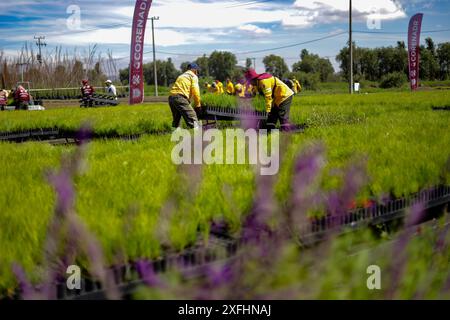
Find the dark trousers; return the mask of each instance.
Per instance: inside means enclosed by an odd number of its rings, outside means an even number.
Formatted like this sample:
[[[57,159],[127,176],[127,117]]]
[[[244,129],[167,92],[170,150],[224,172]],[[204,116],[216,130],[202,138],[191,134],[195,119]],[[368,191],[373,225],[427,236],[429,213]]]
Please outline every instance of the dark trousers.
[[[28,110],[29,102],[27,101],[20,101],[16,102],[16,110]]]
[[[267,128],[270,129],[275,129],[275,128],[277,124],[279,120],[280,122],[282,132],[283,131],[288,131],[290,126],[289,122],[290,108],[293,100],[293,96],[291,96],[280,104],[279,106],[274,106],[268,116],[267,123]]]
[[[92,101],[93,96],[91,95],[85,95],[82,97],[82,101],[81,106],[84,107],[93,107],[93,99]]]
[[[189,128],[194,128],[194,124],[199,121],[196,113],[190,104],[189,100],[185,97],[180,95],[169,96],[169,104],[171,109],[173,120],[172,126],[177,129],[180,125],[181,117],[183,118]]]

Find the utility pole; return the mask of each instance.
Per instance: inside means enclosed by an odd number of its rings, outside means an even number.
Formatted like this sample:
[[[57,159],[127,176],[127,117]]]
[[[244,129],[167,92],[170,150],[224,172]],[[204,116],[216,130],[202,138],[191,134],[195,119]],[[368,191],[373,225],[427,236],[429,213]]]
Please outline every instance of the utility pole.
[[[46,46],[46,43],[45,43],[40,40],[45,40],[45,36],[41,36],[37,37],[35,35],[34,39],[37,40],[36,45],[37,45],[39,49],[39,53],[37,57],[38,62],[41,64],[42,64],[42,53],[41,48],[42,46]]]
[[[156,98],[158,95],[158,90],[157,75],[156,56],[155,43],[154,26],[154,22],[155,20],[159,20],[159,17],[151,17],[150,19],[152,23],[152,31],[153,49],[153,58],[154,76],[155,94]]]
[[[253,67],[255,71],[256,69],[256,58],[252,58],[253,62]]]
[[[350,94],[353,94],[354,90],[353,85],[353,49],[352,30],[352,0],[349,0],[349,42],[350,62],[350,67],[349,86]]]
[[[20,67],[21,71],[21,83],[25,82],[24,81],[24,67],[28,65],[28,63],[23,62],[15,64]]]

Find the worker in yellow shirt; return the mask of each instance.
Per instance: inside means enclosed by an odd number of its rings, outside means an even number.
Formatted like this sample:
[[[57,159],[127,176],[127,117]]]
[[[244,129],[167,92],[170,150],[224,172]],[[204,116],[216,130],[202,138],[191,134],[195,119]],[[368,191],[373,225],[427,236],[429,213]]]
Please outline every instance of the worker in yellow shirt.
[[[292,80],[294,89],[293,90],[295,93],[296,94],[300,93],[302,90],[302,88],[300,82],[296,79],[295,75]]]
[[[197,112],[200,112],[201,104],[200,92],[198,78],[199,66],[195,63],[190,63],[187,71],[178,77],[170,92],[169,103],[173,118],[172,126],[176,128],[180,127],[181,116],[183,117],[186,123],[189,128],[199,128],[199,124],[197,116]],[[192,98],[193,100],[196,111],[192,108],[191,103]]]
[[[289,131],[290,126],[289,121],[290,108],[293,100],[294,92],[282,81],[276,77],[266,73],[259,74],[253,69],[249,69],[245,74],[247,81],[257,88],[258,92],[265,97],[266,107],[266,112],[268,113],[267,124],[268,129],[275,129],[277,122],[280,121],[282,131]]]
[[[245,97],[245,93],[246,89],[245,82],[244,80],[240,80],[235,86],[235,93],[238,97],[243,98]]]
[[[205,93],[209,93],[214,94],[216,93],[216,84],[213,82],[212,84],[206,83],[205,84]]]
[[[214,82],[216,86],[216,90],[215,93],[218,94],[224,94],[224,88],[223,83],[218,80],[215,80]]]
[[[226,89],[226,93],[229,95],[235,95],[235,87],[232,81],[228,78],[226,81],[227,84]]]
[[[208,93],[211,92],[211,85],[209,83],[205,83],[204,86],[204,93]]]
[[[8,105],[8,101],[9,93],[8,91],[4,89],[0,89],[0,108],[2,111],[5,110],[7,105]]]

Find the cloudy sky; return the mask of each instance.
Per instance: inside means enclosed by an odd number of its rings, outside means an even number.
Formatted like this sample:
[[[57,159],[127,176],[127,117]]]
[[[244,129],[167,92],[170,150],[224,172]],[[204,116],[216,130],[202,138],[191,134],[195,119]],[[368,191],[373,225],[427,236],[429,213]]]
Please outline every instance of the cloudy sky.
[[[298,60],[299,52],[305,48],[326,57],[337,67],[334,57],[347,42],[348,18],[348,0],[276,0],[272,1],[230,0],[155,0],[152,5],[150,16],[159,16],[159,20],[155,22],[155,35],[157,46],[157,57],[162,60],[171,56],[178,68],[182,61],[189,61],[202,54],[208,54],[215,50],[226,50],[235,53],[241,65],[247,57],[256,58],[257,70],[262,71],[262,57],[271,53],[283,56],[290,66]],[[128,61],[131,23],[135,0],[75,0],[71,1],[25,0],[0,0],[0,50],[13,56],[27,41],[34,47],[33,36],[45,36],[47,45],[44,54],[52,54],[57,46],[62,46],[70,52],[82,52],[96,43],[104,54],[110,49],[120,65],[127,65]],[[450,0],[354,0],[354,37],[357,45],[370,47],[394,45],[399,40],[405,40],[409,17],[418,12],[425,13],[423,31],[433,31],[422,36],[431,36],[438,42],[450,41]],[[146,60],[152,60],[152,36],[149,22],[146,37]]]

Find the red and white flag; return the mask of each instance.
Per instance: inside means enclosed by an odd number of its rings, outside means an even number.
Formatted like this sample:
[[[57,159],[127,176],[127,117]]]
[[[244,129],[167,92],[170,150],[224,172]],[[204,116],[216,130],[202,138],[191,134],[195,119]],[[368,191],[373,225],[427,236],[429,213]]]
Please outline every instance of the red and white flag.
[[[144,87],[143,64],[143,56],[145,37],[146,24],[151,6],[153,0],[137,0],[136,3],[133,21],[132,31],[131,48],[129,77],[130,94],[129,103],[130,105],[142,103],[144,99]]]
[[[420,52],[420,39],[422,23],[423,15],[422,13],[418,13],[412,17],[409,24],[408,37],[408,47],[409,55],[408,53],[409,71],[409,76],[411,88],[413,91],[417,89],[419,84],[419,74]]]

